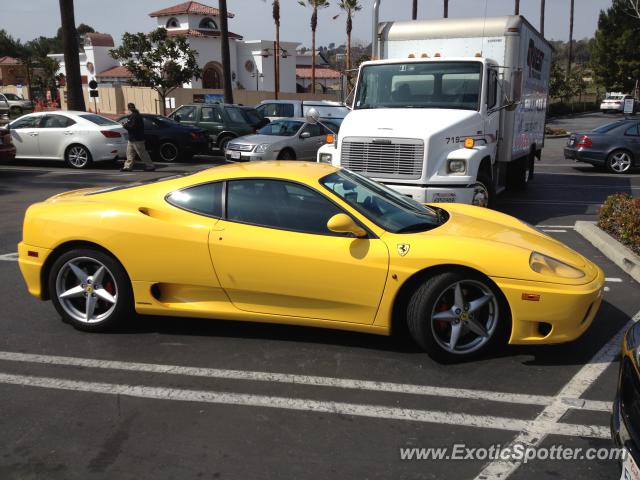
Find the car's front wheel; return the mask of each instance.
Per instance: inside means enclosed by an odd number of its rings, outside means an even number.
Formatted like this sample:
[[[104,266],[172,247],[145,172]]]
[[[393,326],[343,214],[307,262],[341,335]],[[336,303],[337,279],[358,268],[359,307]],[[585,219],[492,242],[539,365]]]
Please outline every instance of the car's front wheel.
[[[133,314],[133,296],[129,279],[124,269],[119,262],[109,255],[101,251],[92,249],[77,249],[65,253],[55,260],[49,275],[49,290],[54,306],[63,319],[79,330],[96,332],[110,329]]]
[[[606,163],[606,167],[609,172],[617,174],[627,173],[631,169],[633,162],[633,160],[630,152],[623,150],[616,150],[610,154],[607,158]]]
[[[407,313],[407,325],[413,339],[434,359],[445,362],[466,360],[491,351],[497,346],[505,343],[510,324],[510,314],[497,288],[483,276],[462,271],[451,271],[435,275],[424,281],[413,293],[408,304]]]

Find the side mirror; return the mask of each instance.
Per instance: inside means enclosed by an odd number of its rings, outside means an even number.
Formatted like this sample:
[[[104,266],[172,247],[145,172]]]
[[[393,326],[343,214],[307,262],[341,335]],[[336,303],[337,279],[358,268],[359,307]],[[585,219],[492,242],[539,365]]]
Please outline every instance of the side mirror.
[[[338,233],[349,233],[353,234],[356,238],[363,238],[367,236],[367,232],[361,227],[357,225],[353,219],[349,216],[341,213],[342,214],[337,214],[330,218],[327,223],[327,227],[330,231]]]
[[[180,123],[181,119],[181,116],[179,115],[175,115],[173,118],[174,121]]]
[[[505,105],[505,109],[510,112],[515,111],[517,108],[519,104],[519,102],[511,101]]]
[[[307,112],[305,116],[305,120],[309,123],[313,125],[319,123],[320,115],[316,108],[311,107]]]
[[[301,139],[307,139],[311,137],[311,133],[307,131],[305,131],[301,133],[300,136]]]

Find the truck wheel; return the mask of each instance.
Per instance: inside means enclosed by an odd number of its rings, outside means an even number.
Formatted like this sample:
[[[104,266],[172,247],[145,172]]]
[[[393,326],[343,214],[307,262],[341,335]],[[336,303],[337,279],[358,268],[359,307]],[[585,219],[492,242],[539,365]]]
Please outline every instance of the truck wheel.
[[[532,163],[534,158],[533,154],[528,155],[530,156],[520,158],[511,162],[508,166],[507,177],[507,187],[511,190],[522,190],[526,189],[529,179],[529,175],[532,167]]]
[[[491,179],[485,172],[480,172],[477,177],[472,199],[472,205],[488,208],[493,207],[495,196],[495,190]]]
[[[510,328],[510,315],[502,295],[495,285],[482,275],[454,270],[436,275],[428,279],[413,292],[407,307],[407,327],[414,340],[435,360],[445,362],[468,360],[505,344]]]

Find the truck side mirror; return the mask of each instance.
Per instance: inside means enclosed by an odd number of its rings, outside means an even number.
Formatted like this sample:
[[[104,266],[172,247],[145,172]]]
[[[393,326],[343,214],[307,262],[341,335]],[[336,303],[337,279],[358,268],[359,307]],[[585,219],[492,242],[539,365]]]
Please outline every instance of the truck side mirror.
[[[506,110],[510,112],[515,111],[517,108],[520,102],[514,101],[509,101],[505,107]]]
[[[313,125],[317,124],[319,123],[320,115],[316,108],[311,107],[307,112],[305,116],[305,120],[309,123]]]

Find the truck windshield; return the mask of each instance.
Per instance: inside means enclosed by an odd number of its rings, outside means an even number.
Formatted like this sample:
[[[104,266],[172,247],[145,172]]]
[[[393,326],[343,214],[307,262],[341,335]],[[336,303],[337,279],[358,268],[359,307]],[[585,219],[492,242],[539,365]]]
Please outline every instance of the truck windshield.
[[[416,62],[370,65],[363,67],[360,77],[354,109],[389,108],[430,108],[478,110],[480,101],[482,66],[481,62]]]

